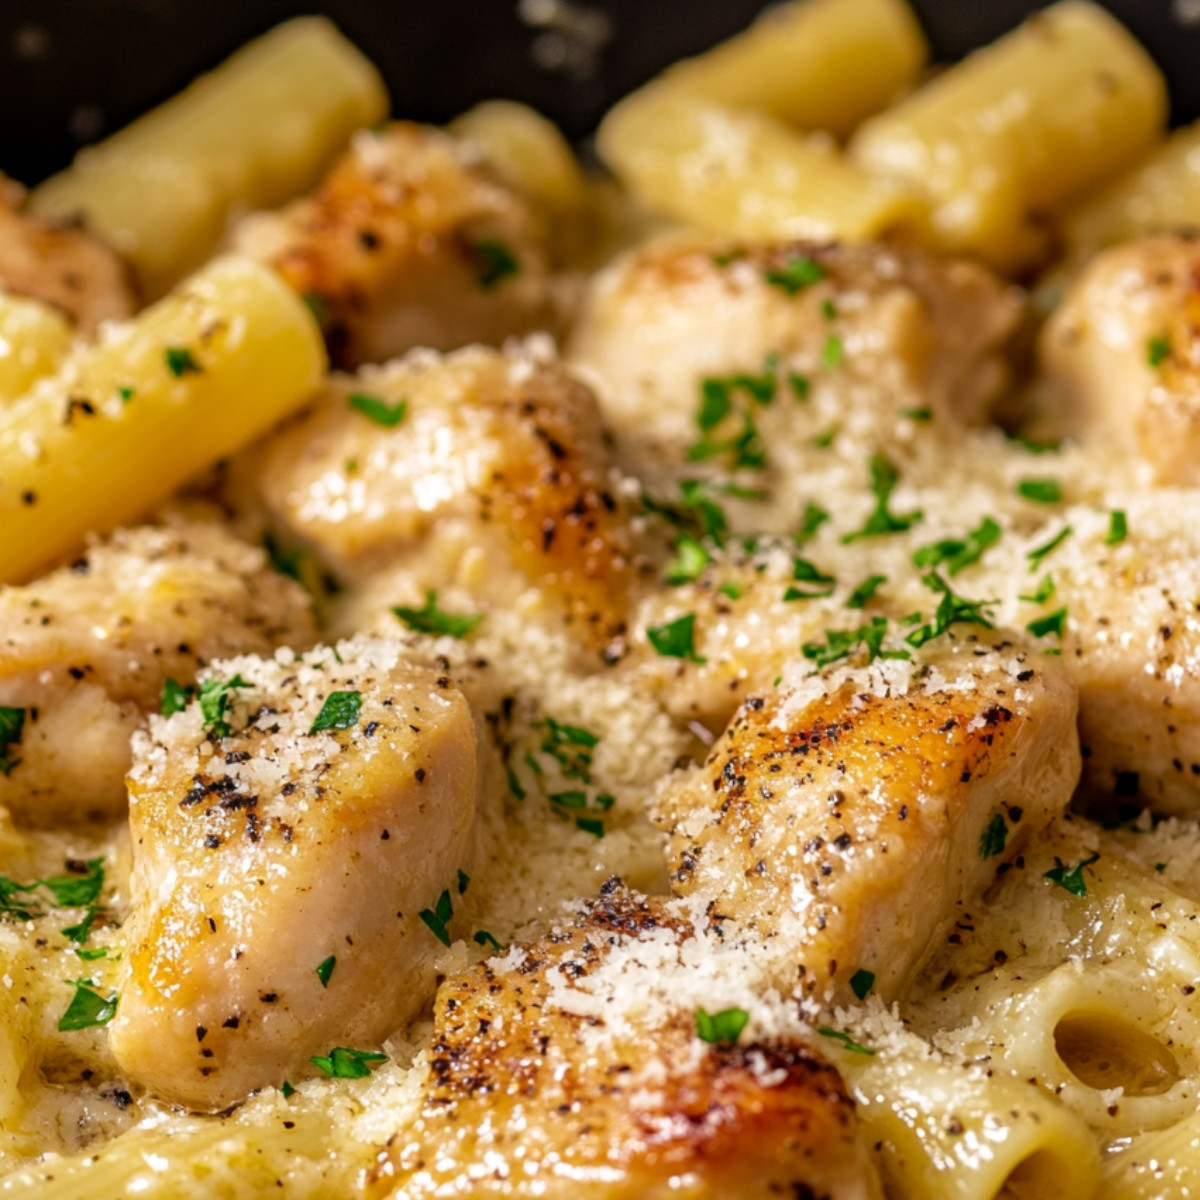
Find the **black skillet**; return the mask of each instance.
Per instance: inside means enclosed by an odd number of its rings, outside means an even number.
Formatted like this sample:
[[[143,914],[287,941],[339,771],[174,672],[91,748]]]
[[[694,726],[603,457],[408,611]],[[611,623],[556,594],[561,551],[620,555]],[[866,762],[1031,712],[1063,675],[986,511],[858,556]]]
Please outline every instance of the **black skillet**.
[[[0,0],[0,170],[30,184],[66,164],[79,146],[109,133],[168,96],[250,38],[289,16],[317,11],[332,17],[381,69],[389,85],[396,114],[440,123],[482,99],[500,96],[527,101],[560,123],[573,138],[584,138],[610,104],[673,60],[700,51],[741,28],[763,7],[763,0],[578,0],[392,0],[29,0]],[[1175,123],[1200,117],[1200,0],[1108,0],[1111,8],[1148,47],[1169,78]],[[941,61],[953,59],[1003,32],[1039,6],[1036,0],[913,0]],[[575,36],[564,38],[560,19],[565,11]]]

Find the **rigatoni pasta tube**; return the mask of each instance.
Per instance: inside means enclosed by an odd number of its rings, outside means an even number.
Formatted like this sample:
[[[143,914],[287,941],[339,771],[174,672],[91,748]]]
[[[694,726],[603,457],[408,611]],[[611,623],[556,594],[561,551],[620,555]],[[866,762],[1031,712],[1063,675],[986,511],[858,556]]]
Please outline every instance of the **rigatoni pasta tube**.
[[[861,120],[879,110],[916,79],[928,56],[928,46],[915,16],[904,0],[794,0],[771,9],[749,29],[693,59],[676,64],[659,77],[660,83],[685,95],[729,107],[759,110],[805,130],[826,130],[841,138],[849,134]]]
[[[259,435],[304,400],[325,371],[326,359],[319,329],[309,310],[272,271],[250,260],[228,257],[214,261],[178,291],[129,322],[108,327],[98,343],[82,350],[58,373],[0,411],[0,583],[23,580],[79,544],[87,532],[108,530],[129,520],[170,493],[191,476]]]
[[[72,166],[34,190],[32,210],[47,217],[82,217],[132,261],[149,296],[159,296],[209,255],[219,240],[232,207],[272,207],[311,185],[356,129],[382,119],[388,108],[388,98],[375,67],[324,18],[301,18],[284,24],[244,48],[211,73],[98,146],[83,151]]]
[[[35,380],[54,371],[65,357],[71,345],[72,333],[67,321],[55,310],[37,301],[0,292],[0,404],[24,393]]]
[[[600,153],[638,200],[653,210],[719,234],[750,238],[867,239],[903,222],[913,212],[913,197],[844,161],[835,150],[814,143],[765,114],[723,108],[648,87],[615,107],[597,133]]]
[[[1105,1163],[1102,1182],[1096,1200],[1162,1200],[1194,1196],[1200,1193],[1200,1112],[1196,1112],[1171,1128],[1132,1139]]]
[[[1109,14],[1085,0],[1065,0],[1027,21],[1017,30],[951,68],[904,101],[866,123],[851,141],[851,155],[858,163],[883,175],[891,174],[926,192],[930,205],[929,232],[937,246],[956,251],[971,251],[1002,268],[1020,267],[1037,258],[1047,244],[1046,219],[1061,213],[1079,196],[1129,167],[1160,138],[1166,115],[1166,91],[1160,72],[1138,42]]]

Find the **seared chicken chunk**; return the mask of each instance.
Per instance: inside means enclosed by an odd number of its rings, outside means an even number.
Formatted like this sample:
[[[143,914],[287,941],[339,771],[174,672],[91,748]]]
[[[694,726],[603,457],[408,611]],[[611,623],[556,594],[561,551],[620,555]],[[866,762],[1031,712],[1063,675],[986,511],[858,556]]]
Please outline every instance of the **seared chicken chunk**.
[[[258,1087],[281,1082],[336,1046],[376,1045],[432,996],[437,940],[419,913],[440,911],[439,896],[470,861],[477,787],[476,732],[469,704],[447,678],[403,661],[396,643],[364,638],[297,656],[281,650],[274,659],[240,658],[216,664],[203,676],[198,701],[138,737],[130,785],[134,858],[128,938],[119,1011],[110,1028],[112,1050],[128,1075],[165,1099],[206,1110],[222,1109]]]
[[[872,971],[885,1002],[897,996],[954,921],[964,919],[1003,864],[1068,804],[1080,773],[1075,691],[1059,664],[1000,641],[995,646],[952,634],[931,645],[913,661],[892,660],[816,673],[802,659],[788,666],[779,689],[747,700],[702,767],[676,779],[656,799],[656,818],[671,832],[673,885],[679,892],[713,900],[720,914],[754,927],[770,948],[780,986],[802,985],[820,995],[831,981],[842,988],[859,969]]]
[[[264,551],[244,543],[214,524],[120,530],[69,565],[25,586],[0,588],[0,704],[24,712],[19,742],[0,752],[11,764],[0,776],[0,799],[23,823],[48,825],[125,811],[124,776],[130,765],[129,738],[148,712],[157,708],[166,679],[190,684],[198,669],[213,659],[243,652],[266,652],[283,642],[306,645],[314,637],[309,598],[296,584],[268,568]]]
[[[409,589],[390,592],[386,602],[420,608],[423,589],[459,588],[485,606],[519,605],[529,615],[548,607],[593,646],[602,646],[623,629],[634,547],[626,503],[620,500],[595,402],[589,390],[533,347],[507,354],[471,347],[445,358],[425,352],[352,378],[336,378],[309,415],[270,441],[261,453],[259,485],[269,513],[290,536],[298,536],[347,577],[360,579],[383,568],[400,568]]]
[[[1014,326],[1019,309],[1017,296],[983,269],[967,262],[940,262],[918,253],[868,245],[775,244],[744,247],[691,238],[653,243],[629,253],[595,278],[569,346],[568,360],[596,379],[606,419],[633,450],[636,463],[661,475],[663,457],[678,464],[685,448],[702,438],[718,442],[738,434],[736,413],[706,430],[698,421],[705,380],[733,380],[778,375],[778,396],[753,409],[768,455],[790,441],[810,441],[826,414],[881,441],[905,441],[913,430],[905,411],[926,410],[937,426],[954,429],[983,420],[1007,375],[998,352]]]
[[[1099,254],[1084,271],[1044,329],[1040,341],[1042,418],[1052,432],[1071,434],[1127,463],[1130,457],[1146,482],[1200,487],[1200,240],[1193,235],[1163,235],[1125,244]]]
[[[547,288],[546,231],[531,207],[452,137],[440,131],[406,122],[360,133],[315,193],[276,213],[255,214],[235,230],[235,248],[272,265],[312,305],[325,330],[334,361],[341,366],[384,361],[417,345],[449,350],[473,342],[498,343],[509,335],[544,327],[551,316]]]
[[[20,211],[24,196],[22,188],[0,176],[0,290],[36,299],[63,312],[84,333],[91,333],[103,321],[127,318],[135,309],[135,300],[130,273],[115,252],[82,229],[38,220]]]
[[[608,884],[604,896],[543,939],[446,980],[438,994],[429,1083],[416,1127],[396,1135],[380,1158],[371,1194],[417,1197],[487,1196],[635,1200],[746,1200],[786,1195],[868,1200],[881,1194],[839,1073],[807,1045],[807,1030],[783,1004],[753,1003],[740,953],[711,928],[702,913],[678,902],[651,901]],[[706,1004],[715,1012],[736,999],[758,1012],[746,1035],[703,1042],[697,1034],[696,1009]]]

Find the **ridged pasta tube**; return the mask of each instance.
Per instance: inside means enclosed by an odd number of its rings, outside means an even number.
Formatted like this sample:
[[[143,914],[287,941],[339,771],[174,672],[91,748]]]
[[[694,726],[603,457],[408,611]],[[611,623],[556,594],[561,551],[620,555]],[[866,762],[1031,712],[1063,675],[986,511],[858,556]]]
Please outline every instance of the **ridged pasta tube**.
[[[79,545],[87,531],[106,531],[137,516],[199,471],[258,436],[302,402],[321,377],[327,363],[320,332],[309,310],[272,271],[250,260],[232,257],[215,260],[175,293],[128,322],[108,327],[97,344],[80,350],[57,375],[39,382],[28,394],[0,409],[0,583],[22,581]]]
[[[375,67],[324,18],[295,19],[269,32],[176,96],[100,144],[81,153],[74,164],[33,192],[32,211],[51,218],[81,216],[132,262],[149,297],[156,297],[205,260],[220,240],[231,209],[270,207],[311,186],[356,129],[380,120],[388,110],[388,98]]]

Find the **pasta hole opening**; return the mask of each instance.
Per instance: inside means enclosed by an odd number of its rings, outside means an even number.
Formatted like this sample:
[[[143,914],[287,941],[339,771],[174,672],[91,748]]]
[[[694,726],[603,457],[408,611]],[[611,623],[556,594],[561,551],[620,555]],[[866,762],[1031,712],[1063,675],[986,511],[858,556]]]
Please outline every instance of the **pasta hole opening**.
[[[1033,1152],[1014,1166],[995,1195],[993,1200],[1062,1200],[1063,1196],[1073,1194],[1074,1175],[1068,1163],[1056,1153],[1044,1149]]]
[[[1127,1096],[1152,1096],[1165,1093],[1181,1079],[1181,1072],[1175,1057],[1162,1042],[1120,1018],[1094,1013],[1066,1014],[1055,1027],[1054,1036],[1057,1053],[1071,1074],[1086,1086],[1099,1090],[1122,1088]]]

